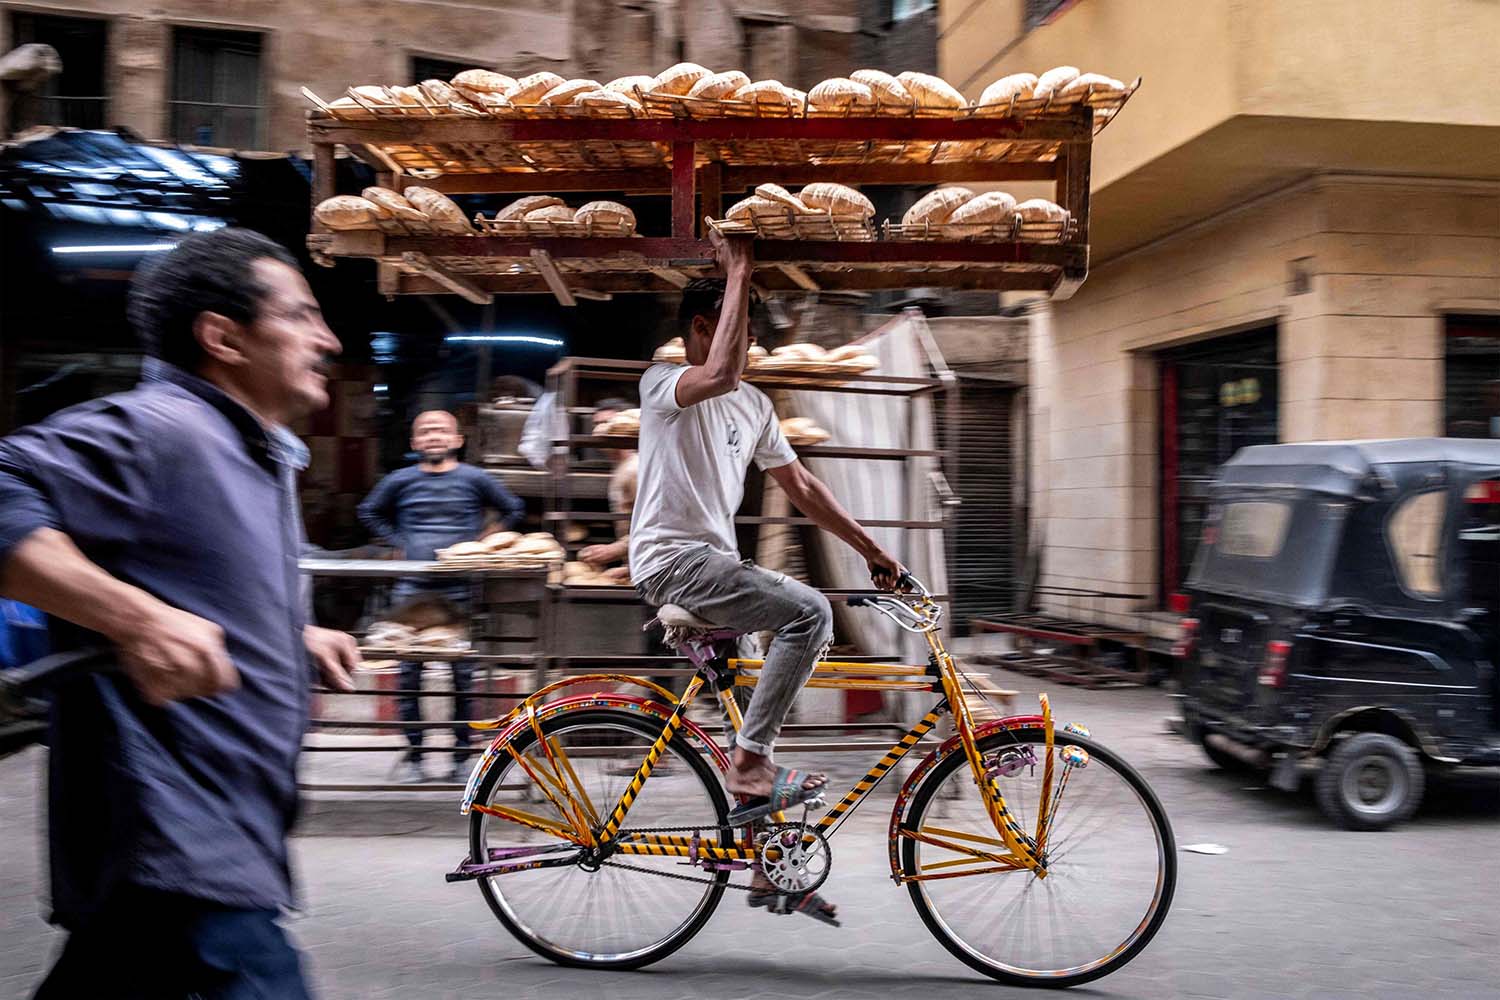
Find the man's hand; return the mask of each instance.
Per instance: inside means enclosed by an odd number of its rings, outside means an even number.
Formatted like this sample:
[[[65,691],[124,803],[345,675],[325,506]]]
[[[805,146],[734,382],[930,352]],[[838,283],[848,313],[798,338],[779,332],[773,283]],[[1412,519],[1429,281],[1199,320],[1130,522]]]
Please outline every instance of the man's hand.
[[[728,278],[736,275],[747,276],[753,269],[753,238],[749,236],[727,236],[710,227],[709,240],[715,252],[717,261]]]
[[[592,545],[586,547],[579,552],[579,560],[597,569],[601,569],[610,564],[626,557],[628,550],[627,544],[617,541],[612,543]]]
[[[872,580],[880,590],[893,591],[906,571],[903,565],[883,550],[878,548],[866,558]]]
[[[361,662],[361,657],[356,640],[346,633],[308,624],[304,629],[304,643],[327,687],[341,691],[352,691],[356,688],[351,675]]]
[[[160,706],[169,702],[209,696],[239,687],[239,675],[229,659],[222,628],[215,623],[157,601],[146,612],[109,636],[119,650],[122,666],[148,703]]]

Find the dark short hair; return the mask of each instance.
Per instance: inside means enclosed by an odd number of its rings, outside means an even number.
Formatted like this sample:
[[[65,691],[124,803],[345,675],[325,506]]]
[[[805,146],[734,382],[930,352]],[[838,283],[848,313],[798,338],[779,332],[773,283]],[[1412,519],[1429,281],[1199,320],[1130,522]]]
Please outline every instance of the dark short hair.
[[[727,281],[716,278],[699,278],[691,281],[683,288],[678,313],[678,329],[686,337],[695,316],[716,317],[721,310],[724,297],[727,290]],[[759,294],[752,288],[750,292],[751,313],[753,317],[760,300]]]
[[[193,331],[196,318],[203,312],[215,312],[242,324],[254,320],[266,291],[254,276],[253,264],[260,259],[274,259],[297,269],[297,262],[284,247],[258,232],[239,228],[228,228],[190,235],[161,257],[138,268],[130,286],[127,315],[148,355],[189,370],[196,367],[202,355]]]
[[[628,400],[622,397],[610,397],[596,403],[594,407],[595,411],[609,410],[618,412],[634,408],[635,404]]]

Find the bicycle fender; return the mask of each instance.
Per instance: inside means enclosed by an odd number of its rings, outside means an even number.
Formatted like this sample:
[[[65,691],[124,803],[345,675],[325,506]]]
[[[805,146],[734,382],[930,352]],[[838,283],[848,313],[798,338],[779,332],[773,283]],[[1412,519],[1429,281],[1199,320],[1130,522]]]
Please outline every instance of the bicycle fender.
[[[910,800],[929,772],[940,762],[956,751],[962,752],[961,738],[955,734],[922,759],[903,784],[896,797],[891,816],[888,840],[890,862],[892,878],[899,884],[901,873],[899,854],[900,836],[899,830]],[[1042,715],[1023,715],[989,721],[975,728],[973,737],[977,741],[997,731],[1023,729],[1041,726],[1044,722]]]
[[[639,696],[610,692],[596,692],[573,696],[544,704],[537,709],[537,719],[544,721],[562,713],[599,708],[615,708],[640,712],[665,722],[675,710],[670,706]],[[514,721],[498,734],[477,760],[466,784],[460,808],[461,815],[468,815],[484,778],[497,759],[506,754],[505,746],[519,730],[529,728],[529,721],[524,716]],[[681,724],[683,731],[706,749],[711,760],[721,772],[727,771],[729,763],[727,756],[714,740],[696,723],[684,718]]]

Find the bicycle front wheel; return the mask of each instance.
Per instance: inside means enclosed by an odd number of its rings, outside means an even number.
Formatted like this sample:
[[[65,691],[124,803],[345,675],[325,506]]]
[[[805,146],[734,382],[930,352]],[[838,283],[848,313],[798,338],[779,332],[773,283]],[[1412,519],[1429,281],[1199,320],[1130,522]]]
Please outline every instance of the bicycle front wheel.
[[[964,754],[958,750],[939,763],[917,789],[902,827],[901,863],[910,894],[926,926],[950,952],[971,967],[997,980],[1021,986],[1066,987],[1088,982],[1115,971],[1136,956],[1157,932],[1170,906],[1176,879],[1175,845],[1170,825],[1154,792],[1130,766],[1090,740],[1059,732],[1054,750],[1055,771],[1052,792],[1055,798],[1063,768],[1059,755],[1064,744],[1081,745],[1091,756],[1086,767],[1073,770],[1061,792],[1044,846],[1048,875],[1041,879],[1028,870],[995,870],[1002,867],[963,849],[1003,856],[1006,852],[987,813]],[[1045,736],[1040,728],[993,733],[979,742],[986,756],[1011,752],[1013,762],[1033,753],[1036,764],[997,780],[1009,811],[1028,835],[1035,834],[1044,780]]]
[[[497,918],[524,945],[561,965],[630,970],[658,961],[686,943],[703,926],[721,899],[728,872],[712,875],[684,865],[683,858],[615,854],[596,865],[570,864],[519,871],[478,880],[482,893]],[[497,760],[477,790],[476,804],[522,813],[542,827],[573,829],[574,818],[563,813],[578,803],[595,831],[613,809],[663,728],[662,721],[629,710],[566,711],[541,724],[550,747],[542,747],[530,728],[519,731],[510,745],[527,765],[508,753]],[[727,798],[712,766],[679,729],[630,807],[625,830],[673,826],[728,842]],[[551,863],[579,855],[579,847],[551,833],[476,809],[470,813],[470,856],[474,859]],[[560,773],[571,795],[565,796],[532,777]]]

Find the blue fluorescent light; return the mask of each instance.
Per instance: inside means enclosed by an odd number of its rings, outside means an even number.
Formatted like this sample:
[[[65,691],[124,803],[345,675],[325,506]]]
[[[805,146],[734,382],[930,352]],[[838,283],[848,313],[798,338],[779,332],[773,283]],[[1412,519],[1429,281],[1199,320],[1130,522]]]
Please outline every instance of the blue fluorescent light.
[[[505,343],[532,344],[549,347],[563,347],[564,343],[562,339],[531,335],[502,335],[476,334],[474,335],[449,335],[444,338],[445,342],[452,343]]]
[[[151,243],[149,244],[114,244],[92,245],[68,245],[51,247],[51,252],[60,255],[83,254],[125,254],[159,252],[170,250],[175,247],[176,243]]]
[[[388,384],[374,384],[372,387],[374,392],[379,393],[388,391]]]

